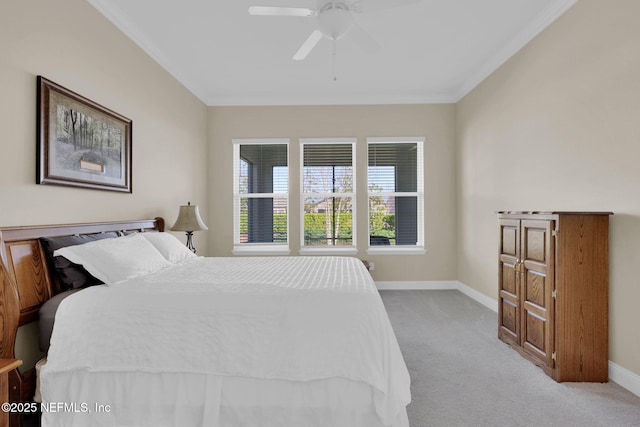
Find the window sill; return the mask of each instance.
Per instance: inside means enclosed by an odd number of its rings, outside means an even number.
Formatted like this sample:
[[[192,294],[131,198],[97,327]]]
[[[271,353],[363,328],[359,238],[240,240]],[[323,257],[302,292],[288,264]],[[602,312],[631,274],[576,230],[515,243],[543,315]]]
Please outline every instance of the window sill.
[[[245,244],[247,245],[234,246],[232,253],[234,255],[246,256],[253,255],[290,255],[291,252],[288,246],[284,245],[258,244]]]
[[[350,247],[304,247],[300,249],[300,255],[336,255],[340,256],[345,255],[356,255],[358,252],[357,248],[348,246]]]
[[[427,250],[423,247],[419,246],[404,247],[400,246],[385,246],[383,247],[380,246],[376,247],[370,247],[366,250],[368,255],[425,255]]]

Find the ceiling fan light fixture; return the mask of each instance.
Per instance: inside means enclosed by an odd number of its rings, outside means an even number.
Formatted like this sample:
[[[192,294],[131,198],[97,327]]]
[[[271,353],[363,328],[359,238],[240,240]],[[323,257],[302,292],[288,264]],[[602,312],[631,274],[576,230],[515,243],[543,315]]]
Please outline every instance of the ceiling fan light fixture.
[[[344,36],[354,24],[353,16],[347,4],[343,2],[327,2],[320,10],[317,17],[318,23],[318,28],[324,37],[334,40],[337,40]]]
[[[288,7],[255,6],[251,6],[247,9],[250,15],[259,16],[282,16],[305,17],[315,16],[315,10],[306,8]]]
[[[293,16],[316,17],[316,28],[305,41],[292,58],[297,61],[305,59],[313,48],[317,45],[323,37],[333,41],[333,55],[335,67],[335,59],[336,41],[349,33],[353,33],[354,41],[367,52],[375,51],[379,46],[376,41],[357,25],[354,19],[354,14],[363,13],[363,6],[362,2],[366,1],[366,11],[370,8],[374,10],[395,7],[398,3],[403,4],[421,1],[422,0],[316,0],[317,7],[313,9],[293,7],[271,6],[249,6],[249,15],[276,16]]]

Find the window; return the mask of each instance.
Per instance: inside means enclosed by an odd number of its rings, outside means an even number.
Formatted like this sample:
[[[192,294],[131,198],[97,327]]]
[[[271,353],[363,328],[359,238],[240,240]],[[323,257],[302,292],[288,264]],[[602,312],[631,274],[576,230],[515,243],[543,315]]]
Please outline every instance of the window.
[[[301,139],[302,170],[301,178],[303,209],[302,234],[302,252],[330,251],[355,252],[355,192],[354,157],[355,137],[345,139]]]
[[[260,253],[264,252],[288,254],[288,140],[274,139],[252,140],[252,139],[233,140],[234,148],[234,254],[238,253],[247,254],[253,252]]]
[[[368,197],[369,219],[369,253],[391,251],[424,252],[423,233],[423,138],[367,138],[368,148]]]

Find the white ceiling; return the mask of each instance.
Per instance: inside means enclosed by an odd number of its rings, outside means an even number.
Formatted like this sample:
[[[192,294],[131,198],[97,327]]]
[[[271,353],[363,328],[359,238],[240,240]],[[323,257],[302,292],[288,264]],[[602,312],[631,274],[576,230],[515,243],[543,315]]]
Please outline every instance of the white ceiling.
[[[333,81],[331,40],[323,39],[304,61],[292,61],[292,56],[315,28],[315,18],[249,16],[248,5],[316,7],[315,0],[87,0],[195,95],[207,105],[308,105],[353,104],[444,103],[456,102],[578,0],[425,0],[381,11],[358,14],[355,21],[379,43],[380,50],[365,53],[348,35],[337,41],[335,72],[337,80]]]

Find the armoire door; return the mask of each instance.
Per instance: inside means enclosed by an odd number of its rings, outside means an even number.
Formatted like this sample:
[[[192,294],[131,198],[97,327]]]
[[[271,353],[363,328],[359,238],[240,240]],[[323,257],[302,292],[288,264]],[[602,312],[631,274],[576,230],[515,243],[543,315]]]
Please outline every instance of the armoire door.
[[[549,367],[553,369],[554,333],[553,325],[554,307],[554,288],[555,242],[552,233],[555,227],[555,221],[549,220],[521,220],[520,288],[521,292],[520,301],[522,308],[521,331],[521,345],[523,350],[532,357]]]
[[[521,315],[518,266],[520,258],[520,220],[500,219],[499,274],[499,302],[498,306],[499,310],[499,338],[506,342],[520,345]]]

